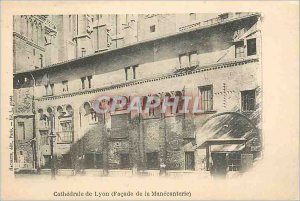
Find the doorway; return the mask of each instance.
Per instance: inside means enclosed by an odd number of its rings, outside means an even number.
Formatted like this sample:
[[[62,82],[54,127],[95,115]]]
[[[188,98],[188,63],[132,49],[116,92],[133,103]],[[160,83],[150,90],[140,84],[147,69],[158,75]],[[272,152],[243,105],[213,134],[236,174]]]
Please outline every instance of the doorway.
[[[130,165],[129,154],[125,153],[121,154],[120,155],[120,169],[129,169],[130,167]]]
[[[212,159],[212,165],[211,169],[212,173],[213,176],[222,177],[226,177],[227,169],[228,166],[227,161],[226,153],[214,152],[215,153],[211,153]]]
[[[194,152],[185,152],[185,170],[195,170],[195,159]]]

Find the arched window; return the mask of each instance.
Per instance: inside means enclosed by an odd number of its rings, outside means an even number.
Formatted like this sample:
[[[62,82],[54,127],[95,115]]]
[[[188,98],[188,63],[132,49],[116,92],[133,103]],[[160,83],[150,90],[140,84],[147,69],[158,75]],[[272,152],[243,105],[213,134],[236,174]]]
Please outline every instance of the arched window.
[[[179,110],[180,111],[183,109],[184,105],[184,100],[182,96],[183,96],[181,91],[176,91],[175,94],[175,96],[178,100],[177,109],[176,110],[176,114],[179,114]]]
[[[64,112],[62,107],[60,106],[58,106],[57,109],[58,114],[58,118],[59,118],[65,115],[65,112]]]
[[[98,119],[96,111],[92,108],[90,103],[88,102],[86,102],[82,105],[80,115],[81,126],[83,122],[83,125],[90,124],[94,124],[98,122]]]
[[[86,116],[90,114],[90,110],[91,108],[90,103],[86,102],[85,102],[83,106],[85,113],[84,115]]]
[[[73,114],[73,109],[71,105],[68,105],[67,104],[66,109],[68,116],[72,116]]]

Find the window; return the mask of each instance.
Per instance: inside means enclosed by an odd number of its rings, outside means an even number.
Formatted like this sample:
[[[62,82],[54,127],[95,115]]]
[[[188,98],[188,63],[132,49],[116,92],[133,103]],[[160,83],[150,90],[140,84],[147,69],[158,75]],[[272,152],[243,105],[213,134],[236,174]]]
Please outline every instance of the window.
[[[196,66],[198,64],[197,57],[197,52],[192,52],[190,53],[189,54],[189,66]]]
[[[159,169],[159,163],[158,152],[150,152],[152,153],[147,153],[147,169],[151,170],[152,169]]]
[[[198,63],[197,52],[195,51],[193,52],[192,52],[185,54],[179,55],[179,59],[180,67],[183,68],[190,67],[198,65]]]
[[[88,89],[92,87],[91,80],[92,80],[92,76],[88,76],[86,77],[82,77],[81,79],[82,85],[82,89]]]
[[[153,26],[150,26],[150,31],[151,33],[155,32],[155,25],[151,25]]]
[[[54,84],[50,84],[51,91],[50,89],[51,93],[50,95],[53,95],[54,93]]]
[[[45,88],[46,96],[52,96],[53,95],[54,85],[55,84],[47,84],[49,85],[45,85]]]
[[[86,49],[84,48],[82,48],[82,56],[83,58],[86,54]]]
[[[200,87],[200,110],[205,111],[212,111],[213,107],[213,92],[212,85],[207,85],[209,86],[204,86]]]
[[[247,40],[247,56],[256,55],[256,38],[251,39]]]
[[[62,87],[63,85],[62,91],[64,92],[68,92],[68,81],[66,80],[67,81],[62,81]]]
[[[196,13],[191,13],[189,14],[190,20],[191,21],[197,20],[196,19]]]
[[[130,74],[130,67],[123,68],[125,69],[125,74],[126,82],[128,79],[129,81],[131,77]]]
[[[33,54],[35,57],[35,49],[33,49]]]
[[[189,66],[189,56],[186,54],[182,54],[184,55],[180,55],[179,58],[180,68],[185,68]]]
[[[39,58],[40,62],[40,66],[42,69],[43,65],[43,55],[41,53]]]
[[[195,170],[195,161],[194,152],[185,152],[185,169],[188,170]]]
[[[244,42],[242,41],[238,42],[237,42],[235,46],[235,58],[239,58],[244,57]]]
[[[239,171],[241,166],[241,155],[238,153],[229,153],[228,156],[228,163],[229,171]]]
[[[122,153],[124,154],[120,154],[120,169],[128,169],[130,168],[130,164],[129,155],[128,153]]]
[[[124,68],[125,70],[125,75],[126,81],[136,79],[136,69],[138,66],[139,65],[136,65],[132,66]]]
[[[91,119],[90,123],[97,123],[98,122],[97,115],[98,114],[94,111],[95,110],[91,108],[90,115]]]
[[[17,129],[18,134],[17,137],[18,135],[18,140],[25,140],[25,136],[26,138],[25,133],[25,126],[24,122],[18,122],[18,129],[17,127],[18,131]]]
[[[57,142],[60,143],[72,143],[73,141],[73,135],[72,122],[71,120],[67,120],[65,121],[61,121],[60,124],[61,127],[61,131],[57,133],[57,138],[58,136]]]
[[[132,66],[133,74],[133,79],[136,79],[136,68],[139,66],[136,65],[134,66]]]
[[[86,154],[85,155],[84,160],[85,168],[88,169],[102,169],[103,167],[103,155],[98,153],[88,153]]]
[[[242,110],[243,111],[254,111],[255,109],[255,90],[248,90],[246,91],[242,91],[241,94],[241,98],[242,104],[241,102]]]
[[[82,85],[82,89],[85,89],[86,87],[86,80],[85,82],[86,78],[87,77],[82,77],[84,78],[81,78]]]
[[[92,76],[88,76],[87,78],[88,82],[88,88],[89,88],[93,87],[91,85]]]

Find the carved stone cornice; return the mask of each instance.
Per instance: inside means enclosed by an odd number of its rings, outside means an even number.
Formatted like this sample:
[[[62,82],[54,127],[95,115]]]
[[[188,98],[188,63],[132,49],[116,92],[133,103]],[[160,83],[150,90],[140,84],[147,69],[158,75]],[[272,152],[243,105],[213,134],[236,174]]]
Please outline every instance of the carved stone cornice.
[[[88,94],[92,94],[127,87],[141,84],[150,82],[154,82],[162,80],[185,76],[198,73],[202,73],[208,71],[232,67],[240,66],[249,63],[258,62],[259,58],[258,57],[254,57],[254,58],[237,59],[235,60],[222,63],[217,63],[209,65],[203,66],[195,66],[197,67],[190,70],[190,67],[175,70],[174,72],[170,73],[163,74],[151,77],[140,79],[133,80],[125,82],[113,84],[108,86],[106,86],[99,88],[84,90],[70,93],[52,96],[48,96],[39,98],[36,98],[37,101],[43,101],[59,99],[63,98],[76,96]]]

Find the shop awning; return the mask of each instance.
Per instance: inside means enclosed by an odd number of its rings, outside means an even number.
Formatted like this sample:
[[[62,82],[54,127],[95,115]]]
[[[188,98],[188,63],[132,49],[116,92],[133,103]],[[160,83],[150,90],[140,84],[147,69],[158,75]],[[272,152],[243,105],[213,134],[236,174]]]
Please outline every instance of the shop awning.
[[[227,144],[223,145],[215,145],[211,146],[211,152],[234,152],[241,151],[245,148],[245,144]]]

